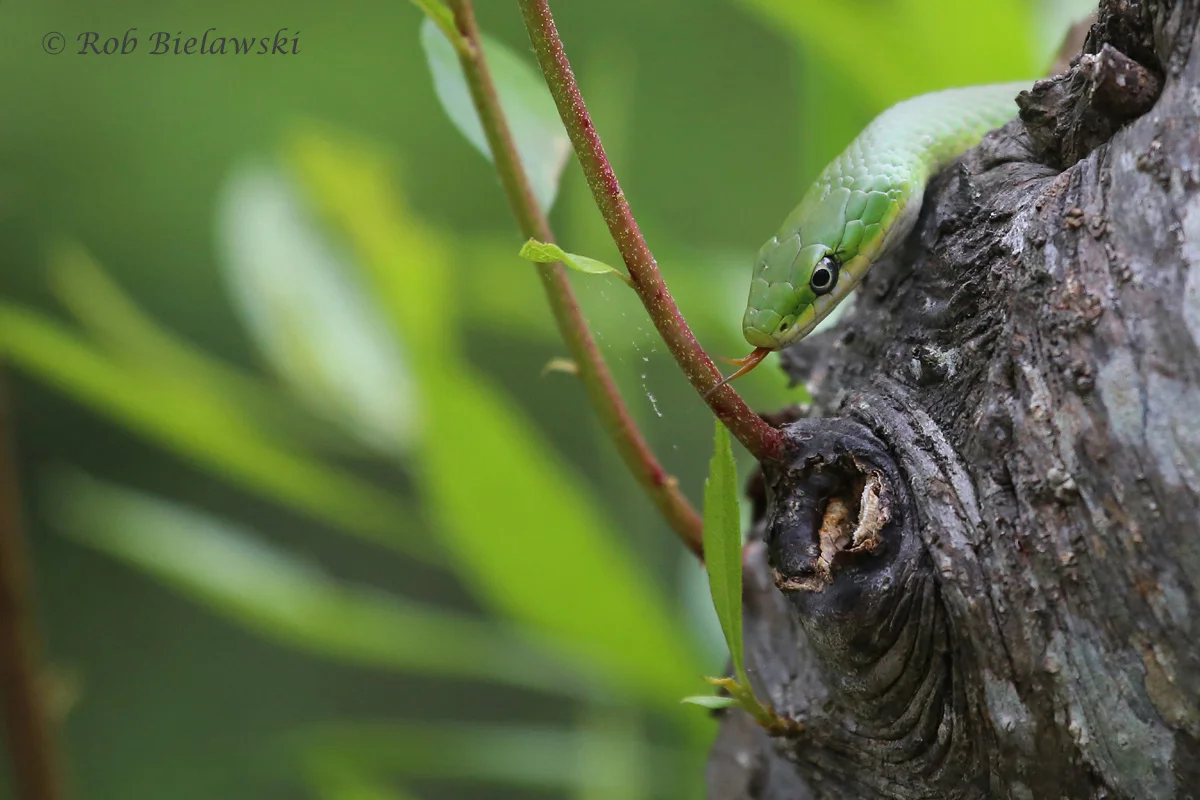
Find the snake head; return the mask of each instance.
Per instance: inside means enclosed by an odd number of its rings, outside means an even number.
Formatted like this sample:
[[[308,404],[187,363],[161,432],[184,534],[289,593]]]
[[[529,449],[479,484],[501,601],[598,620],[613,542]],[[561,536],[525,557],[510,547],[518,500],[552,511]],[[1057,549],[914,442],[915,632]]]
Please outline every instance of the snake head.
[[[800,236],[796,234],[782,238],[774,237],[761,248],[756,258],[743,325],[744,336],[751,345],[774,350],[782,349],[808,335],[832,310],[851,287],[847,286],[838,292],[842,264],[825,243],[801,247]]]

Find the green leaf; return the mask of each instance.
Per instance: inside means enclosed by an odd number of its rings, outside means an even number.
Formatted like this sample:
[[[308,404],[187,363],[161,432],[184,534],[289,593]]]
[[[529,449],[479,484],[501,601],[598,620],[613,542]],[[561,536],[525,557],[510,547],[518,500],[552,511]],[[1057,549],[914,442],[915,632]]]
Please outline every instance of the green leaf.
[[[682,703],[691,704],[714,710],[728,708],[739,704],[738,700],[732,697],[712,695],[703,695],[699,696],[692,696],[686,697],[681,700]]]
[[[540,242],[535,239],[530,239],[522,247],[518,255],[522,258],[537,263],[547,263],[560,262],[573,269],[580,272],[593,275],[612,274],[629,283],[629,278],[623,273],[609,265],[597,260],[564,251],[555,244]]]
[[[312,413],[290,395],[282,393],[249,374],[216,359],[166,329],[141,309],[80,245],[73,243],[61,243],[53,248],[48,264],[52,291],[99,345],[136,368],[178,380],[194,382],[199,393],[227,397],[261,430],[287,441],[294,441],[327,453],[362,455],[365,448],[337,424]]]
[[[289,177],[270,164],[245,164],[233,172],[224,184],[217,203],[217,229],[225,281],[252,337],[275,371],[315,413],[339,424],[365,444],[386,455],[404,458],[420,423],[406,358],[373,297],[362,289],[348,257],[316,230],[315,222]]]
[[[434,514],[436,526],[468,586],[483,602],[514,619],[539,630],[566,653],[599,670],[615,684],[641,698],[676,708],[671,699],[686,693],[700,663],[695,647],[654,580],[620,541],[573,470],[553,456],[554,449],[490,382],[468,369],[444,364],[441,371],[424,376],[422,383],[429,391],[431,415],[420,483]]]
[[[467,589],[489,607],[538,633],[582,668],[593,670],[610,686],[678,713],[674,699],[688,692],[700,663],[692,640],[650,574],[612,528],[579,476],[555,455],[555,449],[509,399],[466,363],[460,348],[464,298],[449,277],[452,255],[408,210],[401,196],[381,180],[382,163],[365,148],[307,131],[295,140],[293,152],[310,193],[345,233],[398,335],[411,344],[413,366],[425,422],[419,455],[413,459],[424,503]]]
[[[483,52],[522,165],[527,175],[534,195],[544,212],[549,212],[557,193],[559,178],[571,152],[570,142],[553,101],[540,73],[501,43],[483,35]],[[430,67],[437,96],[451,121],[476,149],[491,160],[491,151],[472,99],[455,47],[438,26],[426,18],[421,27],[420,38]]]
[[[427,563],[440,563],[441,555],[419,531],[416,514],[399,499],[341,470],[326,465],[269,436],[227,396],[205,391],[203,385],[181,375],[160,373],[121,364],[103,354],[58,323],[22,307],[0,302],[0,357],[85,404],[239,486],[373,542],[383,544]]]
[[[748,685],[744,669],[742,627],[742,545],[736,468],[729,433],[721,422],[715,423],[714,453],[705,485],[703,538],[705,562],[714,606],[728,645],[736,675],[741,683]]]
[[[343,235],[356,256],[352,264],[360,269],[370,292],[388,318],[393,331],[413,359],[412,369],[418,375],[446,358],[460,338],[455,316],[463,304],[461,288],[456,284],[452,270],[454,255],[445,240],[410,211],[392,179],[393,163],[388,156],[371,145],[310,125],[294,131],[287,142],[287,158],[306,190],[307,197]]]
[[[335,581],[315,564],[269,545],[236,525],[142,493],[111,485],[76,472],[61,472],[45,486],[44,509],[60,532],[134,566],[229,619],[278,642],[310,653],[360,665],[401,672],[482,680],[571,695],[585,694],[585,684],[573,677],[547,649],[534,645],[524,632],[408,601],[374,588]]]

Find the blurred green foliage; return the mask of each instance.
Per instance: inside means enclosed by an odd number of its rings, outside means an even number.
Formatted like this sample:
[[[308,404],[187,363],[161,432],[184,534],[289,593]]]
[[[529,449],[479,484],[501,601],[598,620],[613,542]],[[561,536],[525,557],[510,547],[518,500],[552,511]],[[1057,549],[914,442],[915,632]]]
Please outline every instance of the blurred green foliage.
[[[712,720],[677,703],[728,658],[701,575],[624,472],[570,374],[541,372],[563,350],[487,162],[436,34],[411,4],[366,2],[336,13],[316,4],[61,3],[0,3],[0,357],[13,367],[30,522],[52,661],[79,681],[64,733],[75,797],[129,800],[315,797],[348,800],[460,797],[569,797],[581,800],[699,797]],[[614,0],[604,3],[553,3],[584,92],[633,208],[685,313],[710,351],[737,356],[748,260],[796,202],[805,183],[874,114],[903,95],[950,85],[1038,76],[1081,2],[865,0],[839,4],[777,0]],[[691,497],[699,499],[709,451],[709,416],[665,355],[631,292],[607,277],[571,276],[638,422]],[[620,263],[540,91],[515,5],[478,4],[503,96],[564,249]],[[78,33],[170,30],[198,36],[213,25],[226,35],[299,35],[300,54],[287,57],[149,56],[78,56]],[[752,405],[770,410],[796,399],[776,370],[761,369],[739,384]],[[42,52],[47,30],[66,36],[66,53]]]

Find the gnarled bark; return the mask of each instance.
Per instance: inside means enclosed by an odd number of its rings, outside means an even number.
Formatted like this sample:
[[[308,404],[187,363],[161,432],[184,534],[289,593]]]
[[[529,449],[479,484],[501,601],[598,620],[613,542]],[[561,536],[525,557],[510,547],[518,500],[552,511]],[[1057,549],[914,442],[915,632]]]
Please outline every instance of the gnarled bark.
[[[783,714],[806,724],[803,736],[771,740],[740,711],[728,710],[708,769],[712,800],[831,798],[1200,798],[1200,176],[1200,0],[1107,0],[1070,72],[1038,84],[1020,100],[1023,118],[992,134],[931,184],[919,224],[896,263],[876,265],[840,328],[785,352],[785,368],[813,391],[814,406],[786,428],[791,454],[787,466],[769,467],[751,483],[757,521],[745,556],[753,571],[745,595],[747,657],[757,689]]]

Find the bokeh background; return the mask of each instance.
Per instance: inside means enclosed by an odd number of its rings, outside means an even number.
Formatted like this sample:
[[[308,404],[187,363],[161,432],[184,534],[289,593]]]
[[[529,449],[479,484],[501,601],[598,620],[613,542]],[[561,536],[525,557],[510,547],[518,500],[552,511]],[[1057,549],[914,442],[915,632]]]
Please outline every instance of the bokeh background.
[[[420,10],[403,0],[318,3],[0,0],[0,356],[12,408],[51,698],[59,717],[71,796],[91,800],[506,798],[701,798],[704,761],[717,726],[702,710],[677,703],[723,669],[726,655],[702,574],[622,469],[572,376],[542,368],[564,353],[489,163],[457,128],[453,71],[436,67],[437,42],[422,39]],[[630,202],[680,304],[710,352],[743,355],[739,326],[749,262],[822,166],[880,109],[921,90],[1042,75],[1069,24],[1092,4],[1027,0],[654,0],[552,3],[582,87]],[[631,293],[613,279],[572,275],[605,354],[651,444],[697,504],[712,448],[712,420],[667,357]],[[546,118],[516,3],[480,0],[476,10],[520,118],[536,139],[557,238],[566,249],[619,264],[577,167]],[[202,34],[298,37],[298,55],[150,56],[150,32]],[[739,383],[752,406],[772,411],[799,397],[769,365]],[[77,55],[81,32],[120,37],[132,27],[141,43],[130,55]],[[65,53],[46,52],[48,33],[62,33]],[[0,798],[12,790],[0,765]]]

